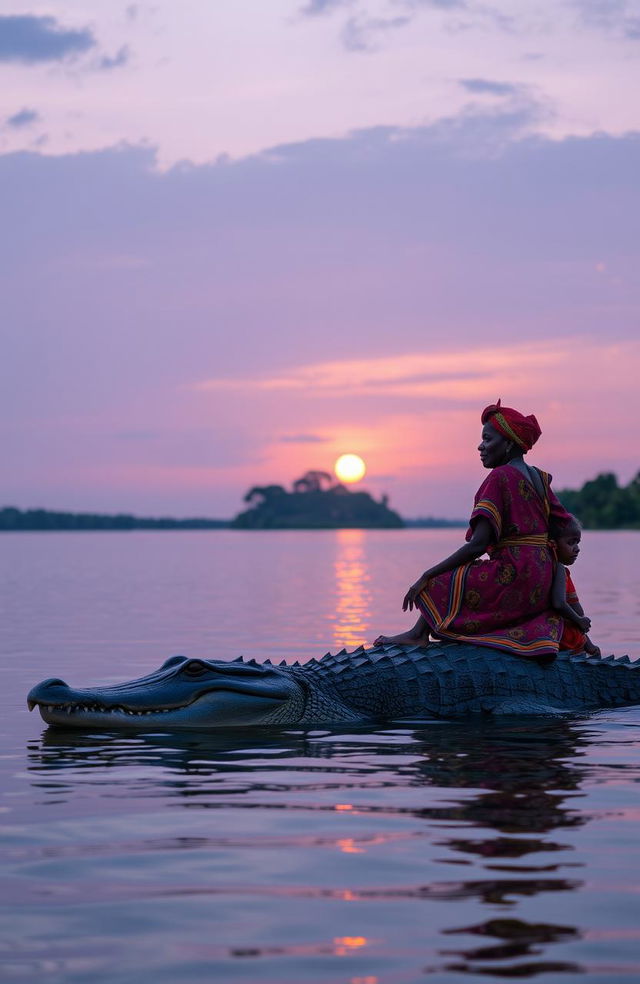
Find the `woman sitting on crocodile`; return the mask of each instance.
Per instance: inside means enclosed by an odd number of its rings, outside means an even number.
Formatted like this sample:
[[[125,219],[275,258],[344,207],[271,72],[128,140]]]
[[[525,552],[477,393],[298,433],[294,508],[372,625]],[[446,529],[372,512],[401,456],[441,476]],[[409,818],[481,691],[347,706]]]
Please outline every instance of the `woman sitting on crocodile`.
[[[535,417],[501,405],[499,401],[482,412],[482,438],[478,448],[483,466],[491,471],[476,494],[465,543],[449,557],[429,568],[408,590],[403,601],[403,611],[417,609],[421,614],[412,630],[392,636],[378,636],[376,644],[428,645],[430,633],[439,638],[490,646],[527,658],[552,659],[558,651],[563,622],[551,607],[550,595],[556,562],[548,541],[549,517],[561,520],[569,515],[550,488],[551,475],[527,465],[524,458],[542,433]],[[489,559],[478,559],[487,552]]]

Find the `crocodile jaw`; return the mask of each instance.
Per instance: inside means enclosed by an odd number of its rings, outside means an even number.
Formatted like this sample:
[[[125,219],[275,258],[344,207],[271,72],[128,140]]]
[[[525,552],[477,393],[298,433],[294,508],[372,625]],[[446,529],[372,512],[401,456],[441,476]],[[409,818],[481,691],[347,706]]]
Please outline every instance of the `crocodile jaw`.
[[[44,723],[66,728],[133,729],[139,730],[215,728],[218,720],[221,727],[240,726],[269,723],[269,718],[282,709],[282,700],[275,697],[268,697],[217,688],[182,707],[146,709],[132,709],[121,705],[108,707],[93,700],[83,700],[55,703],[40,700],[30,701],[30,710],[37,706]]]

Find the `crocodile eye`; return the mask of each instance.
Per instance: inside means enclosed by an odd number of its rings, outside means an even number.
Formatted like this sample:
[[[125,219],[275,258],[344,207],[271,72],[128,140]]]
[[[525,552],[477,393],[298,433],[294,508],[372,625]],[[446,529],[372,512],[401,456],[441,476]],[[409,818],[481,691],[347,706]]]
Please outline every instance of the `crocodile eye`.
[[[166,669],[184,662],[186,658],[180,655],[176,655],[169,658],[162,664],[161,669]]]
[[[183,672],[187,673],[188,675],[195,676],[201,675],[203,673],[208,669],[205,664],[198,660],[191,660],[182,667]]]

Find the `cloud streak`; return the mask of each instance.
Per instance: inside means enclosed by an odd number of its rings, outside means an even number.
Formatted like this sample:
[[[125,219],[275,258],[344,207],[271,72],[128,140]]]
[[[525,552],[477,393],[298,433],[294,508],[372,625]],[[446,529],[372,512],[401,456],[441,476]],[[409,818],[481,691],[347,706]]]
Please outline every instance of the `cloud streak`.
[[[485,94],[501,96],[512,96],[517,94],[521,91],[521,87],[513,84],[477,78],[459,80],[461,86],[466,90],[474,94]]]
[[[339,9],[347,7],[352,5],[353,0],[310,0],[300,9],[300,13],[305,16],[315,17],[327,14]]]
[[[25,108],[7,118],[6,125],[13,128],[20,129],[27,127],[38,121],[40,118],[39,114],[34,110]]]
[[[114,56],[102,56],[98,61],[96,67],[99,71],[109,71],[127,65],[130,59],[130,49],[125,45],[120,48]]]
[[[0,17],[0,62],[21,62],[29,64],[52,61],[58,61],[84,53],[97,45],[92,33],[88,28],[80,29],[70,29],[62,27],[52,16],[10,15]]]
[[[279,442],[287,444],[314,444],[326,442],[329,438],[315,434],[294,434],[292,435],[284,435],[279,438]]]
[[[391,32],[403,27],[410,23],[411,18],[406,16],[399,16],[388,18],[354,17],[348,19],[342,30],[342,42],[347,50],[358,52],[370,52],[376,50],[377,46],[382,39]]]
[[[626,0],[574,0],[573,5],[577,10],[582,21],[586,26],[633,41],[640,41],[640,10],[637,4]]]
[[[506,377],[513,388],[521,387],[529,374],[546,372],[562,363],[577,346],[574,340],[559,341],[552,349],[547,342],[511,346],[509,349],[490,347],[465,351],[464,364],[474,369],[461,369],[460,351],[428,354],[417,352],[374,359],[341,360],[299,367],[287,373],[262,377],[214,378],[193,383],[192,388],[197,391],[252,389],[267,391],[302,392],[310,396],[334,399],[348,392],[354,396],[437,398],[446,402],[457,403],[461,400],[473,400],[502,387]]]

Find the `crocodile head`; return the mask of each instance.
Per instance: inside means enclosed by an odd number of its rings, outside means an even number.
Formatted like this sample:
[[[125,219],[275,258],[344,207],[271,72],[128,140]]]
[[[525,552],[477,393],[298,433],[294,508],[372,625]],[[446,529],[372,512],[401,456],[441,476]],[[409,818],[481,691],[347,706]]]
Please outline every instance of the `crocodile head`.
[[[30,711],[37,706],[46,724],[88,728],[133,728],[149,730],[159,728],[208,728],[276,723],[280,725],[299,722],[305,707],[305,691],[289,671],[269,664],[242,661],[228,662],[173,656],[156,671],[146,676],[122,684],[86,689],[73,689],[60,679],[52,678],[37,684],[28,694],[27,700]]]

